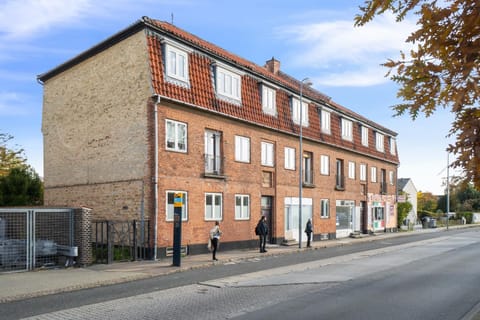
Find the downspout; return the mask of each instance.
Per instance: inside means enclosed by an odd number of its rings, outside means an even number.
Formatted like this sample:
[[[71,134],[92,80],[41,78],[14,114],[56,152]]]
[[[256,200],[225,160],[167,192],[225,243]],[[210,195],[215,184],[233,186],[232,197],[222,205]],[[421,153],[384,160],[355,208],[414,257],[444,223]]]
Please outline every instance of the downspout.
[[[160,95],[155,95],[156,100],[154,103],[154,126],[155,130],[154,135],[155,135],[154,140],[154,167],[155,165],[154,174],[154,210],[155,214],[154,215],[155,219],[154,224],[154,260],[157,261],[157,255],[158,225],[158,106],[161,100]]]

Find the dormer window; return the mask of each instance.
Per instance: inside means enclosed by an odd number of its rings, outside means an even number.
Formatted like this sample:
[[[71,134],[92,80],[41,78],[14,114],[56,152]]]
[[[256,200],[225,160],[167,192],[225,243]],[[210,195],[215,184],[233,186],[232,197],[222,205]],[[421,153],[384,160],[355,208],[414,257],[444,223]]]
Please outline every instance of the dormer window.
[[[233,103],[240,104],[241,102],[241,76],[238,74],[226,69],[226,68],[216,65],[216,92],[219,97]]]
[[[300,101],[297,97],[292,97],[292,114],[293,122],[298,125],[300,124]],[[302,122],[301,122],[304,127],[308,127],[309,122],[308,119],[308,103],[303,100],[302,101]]]
[[[369,132],[368,127],[362,126],[361,127],[361,142],[363,146],[368,146],[369,144]]]
[[[324,133],[330,134],[331,132],[331,113],[328,111],[322,109],[321,112],[321,131]]]
[[[346,140],[351,141],[353,140],[352,129],[352,121],[348,120],[349,119],[342,118],[341,121],[341,127],[342,139]]]
[[[183,83],[189,85],[188,66],[188,52],[177,47],[171,45],[167,43],[165,46],[165,50],[166,60],[165,58],[166,72],[167,80],[174,81],[172,82],[179,81]]]
[[[377,131],[375,135],[376,139],[376,150],[382,152],[384,152],[384,135],[378,132]]]
[[[263,84],[262,85],[262,108],[264,113],[267,114],[275,116],[277,115],[276,104],[276,90],[270,87]]]
[[[389,138],[390,144],[390,153],[393,155],[397,154],[396,153],[396,140],[392,137]]]

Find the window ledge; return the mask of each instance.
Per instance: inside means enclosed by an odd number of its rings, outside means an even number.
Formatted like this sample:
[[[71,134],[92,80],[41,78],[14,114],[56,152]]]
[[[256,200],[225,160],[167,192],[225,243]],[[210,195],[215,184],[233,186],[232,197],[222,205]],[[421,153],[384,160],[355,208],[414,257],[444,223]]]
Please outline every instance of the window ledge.
[[[341,186],[335,186],[335,190],[340,191],[345,191],[345,187]]]
[[[303,187],[308,188],[315,188],[316,186],[315,184],[309,183],[304,182],[303,185]]]
[[[226,180],[227,177],[224,175],[217,174],[213,173],[204,173],[204,178],[222,179]]]

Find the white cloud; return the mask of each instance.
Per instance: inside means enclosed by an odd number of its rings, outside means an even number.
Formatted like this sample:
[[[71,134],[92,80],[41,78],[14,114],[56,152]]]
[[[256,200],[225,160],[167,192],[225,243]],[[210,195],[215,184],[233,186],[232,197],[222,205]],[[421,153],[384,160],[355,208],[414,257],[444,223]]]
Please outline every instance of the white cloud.
[[[281,27],[279,31],[283,38],[287,38],[293,41],[291,56],[291,62],[297,66],[308,67],[322,74],[327,72],[331,75],[325,77],[317,76],[322,84],[333,86],[362,86],[379,84],[387,81],[384,77],[387,70],[379,65],[388,59],[397,57],[400,50],[409,52],[410,46],[404,41],[416,26],[412,21],[406,20],[400,23],[396,22],[394,17],[390,15],[382,15],[363,27],[353,27],[353,21],[345,20],[328,21]]]
[[[32,37],[40,32],[49,30],[59,23],[64,23],[68,24],[75,23],[76,19],[84,15],[87,15],[89,11],[95,11],[92,0],[8,0],[0,4],[0,30],[2,30],[3,37],[9,39],[25,38]]]
[[[28,101],[26,97],[21,94],[14,92],[0,92],[0,115],[4,116],[21,115],[26,115],[28,112],[25,110],[23,101]]]

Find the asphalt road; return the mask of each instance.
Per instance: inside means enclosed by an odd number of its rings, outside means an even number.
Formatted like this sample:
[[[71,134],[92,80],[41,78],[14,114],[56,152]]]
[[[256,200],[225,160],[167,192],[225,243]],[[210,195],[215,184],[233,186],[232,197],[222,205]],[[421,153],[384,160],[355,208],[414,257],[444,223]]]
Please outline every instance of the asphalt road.
[[[0,304],[1,319],[18,319],[31,316],[35,319],[223,319],[231,318],[246,319],[290,319],[308,317],[315,319],[461,319],[480,302],[480,278],[478,274],[480,233],[476,229],[424,234],[357,244],[252,260],[235,264],[219,265],[156,278],[8,303]]]

